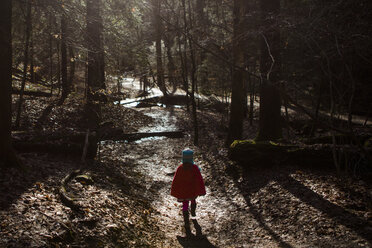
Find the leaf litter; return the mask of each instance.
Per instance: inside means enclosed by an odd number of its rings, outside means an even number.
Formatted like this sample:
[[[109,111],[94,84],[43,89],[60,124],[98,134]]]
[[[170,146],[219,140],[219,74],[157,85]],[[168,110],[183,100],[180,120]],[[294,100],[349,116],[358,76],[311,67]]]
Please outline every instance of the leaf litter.
[[[331,169],[311,169],[293,165],[276,165],[271,168],[261,168],[254,165],[240,166],[229,160],[223,145],[227,123],[220,114],[206,110],[199,112],[200,124],[200,147],[192,147],[192,127],[188,113],[182,108],[150,108],[128,109],[118,105],[109,105],[103,108],[105,119],[129,132],[170,124],[148,116],[155,111],[173,114],[171,122],[190,133],[183,138],[147,140],[126,143],[108,141],[102,144],[98,160],[94,161],[83,173],[93,180],[91,184],[75,178],[68,184],[68,194],[81,206],[81,212],[74,211],[62,204],[58,195],[58,187],[63,177],[80,166],[79,161],[71,157],[32,153],[20,154],[29,169],[25,174],[13,169],[1,169],[0,178],[0,247],[11,247],[225,247],[370,247],[372,234],[372,192],[370,183],[358,180],[338,178]],[[180,205],[169,194],[173,173],[180,162],[180,153],[185,146],[195,149],[195,160],[201,169],[207,188],[207,196],[198,198],[196,223],[192,223],[193,237],[185,237]],[[50,118],[44,127],[53,130],[80,128],[65,125],[78,116],[79,106],[74,99],[67,99],[67,114],[57,108],[51,112]],[[257,124],[250,128],[246,123],[246,137],[253,137],[257,129]],[[27,117],[32,124],[38,116],[35,111]]]

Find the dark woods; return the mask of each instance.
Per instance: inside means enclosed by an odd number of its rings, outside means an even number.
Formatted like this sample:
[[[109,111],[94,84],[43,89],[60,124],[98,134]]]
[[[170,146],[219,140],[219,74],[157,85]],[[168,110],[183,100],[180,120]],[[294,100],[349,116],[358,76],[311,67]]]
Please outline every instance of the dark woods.
[[[120,80],[129,75],[142,79],[144,95],[148,87],[158,87],[167,99],[178,89],[182,89],[187,98],[186,104],[193,124],[193,142],[197,146],[203,138],[198,114],[203,108],[202,99],[213,99],[211,106],[228,122],[224,125],[226,145],[230,145],[234,140],[253,138],[258,142],[274,141],[285,143],[301,140],[329,146],[332,152],[333,162],[339,172],[353,165],[351,159],[370,161],[370,129],[372,78],[370,71],[372,61],[371,24],[372,2],[365,0],[320,1],[316,0],[296,1],[262,0],[258,1],[190,0],[113,1],[91,0],[18,0],[14,1],[6,0],[1,3],[1,112],[1,157],[5,164],[20,164],[11,146],[11,131],[25,130],[27,117],[24,105],[28,96],[57,97],[56,101],[45,109],[36,126],[40,128],[54,106],[62,105],[70,95],[79,95],[84,97],[83,129],[97,130],[103,121],[100,103],[123,98],[126,93],[122,92]],[[246,119],[251,127],[258,119],[258,127],[254,138],[246,134]]]
[[[0,0],[0,247],[358,247],[372,245],[372,34],[372,0],[366,0],[29,0]],[[170,194],[172,179],[186,146],[195,151],[194,160],[205,182],[206,194],[197,199],[196,218],[190,221]]]

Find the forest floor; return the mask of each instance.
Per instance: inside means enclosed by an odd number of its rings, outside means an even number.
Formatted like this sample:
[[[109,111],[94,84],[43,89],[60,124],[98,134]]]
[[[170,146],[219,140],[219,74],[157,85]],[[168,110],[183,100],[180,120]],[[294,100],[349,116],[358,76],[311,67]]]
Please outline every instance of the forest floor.
[[[223,144],[226,130],[226,120],[218,112],[205,110],[199,111],[200,139],[198,148],[192,145],[192,127],[189,115],[184,107],[174,106],[156,106],[145,108],[126,108],[119,105],[109,104],[103,108],[104,117],[127,132],[144,132],[186,130],[186,135],[182,138],[153,137],[130,142],[105,141],[100,143],[100,151],[96,161],[89,161],[89,166],[82,172],[93,180],[72,180],[68,185],[68,192],[80,207],[79,211],[70,209],[61,202],[58,192],[61,180],[72,171],[80,167],[80,160],[71,156],[31,152],[19,154],[29,170],[25,173],[12,169],[1,169],[0,178],[0,247],[372,247],[372,183],[357,179],[337,178],[331,165],[326,168],[279,164],[268,167],[253,165],[243,167],[229,160]],[[195,150],[195,162],[200,168],[206,184],[207,194],[197,199],[197,217],[191,223],[193,236],[185,236],[181,206],[170,194],[170,188],[175,170],[180,163],[181,152],[186,146]],[[63,106],[53,108],[48,119],[43,125],[43,132],[63,129],[70,131],[78,128],[70,123],[76,123],[80,105],[78,98],[70,97]],[[43,110],[51,100],[44,98],[31,98],[26,101],[26,114],[23,121],[25,129],[33,129]],[[252,127],[245,123],[245,137],[253,138],[257,132],[257,122]]]

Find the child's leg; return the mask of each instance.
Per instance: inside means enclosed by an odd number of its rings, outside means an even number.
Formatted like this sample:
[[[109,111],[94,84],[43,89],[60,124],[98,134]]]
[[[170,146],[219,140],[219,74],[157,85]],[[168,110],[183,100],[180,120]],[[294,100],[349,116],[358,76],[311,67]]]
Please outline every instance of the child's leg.
[[[183,201],[183,205],[182,210],[184,211],[188,211],[189,205],[189,201],[185,200],[187,201]]]
[[[191,201],[191,214],[194,218],[196,215],[195,211],[196,209],[196,200],[195,199]]]
[[[188,235],[189,237],[191,233],[189,219],[189,214],[188,210],[189,206],[189,201],[183,201],[182,214],[183,212],[184,223],[187,237]]]

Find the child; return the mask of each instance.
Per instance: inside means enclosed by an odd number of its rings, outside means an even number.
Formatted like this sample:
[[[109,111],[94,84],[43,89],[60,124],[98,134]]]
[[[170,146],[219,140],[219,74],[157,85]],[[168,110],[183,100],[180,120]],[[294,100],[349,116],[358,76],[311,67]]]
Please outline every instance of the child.
[[[189,224],[189,214],[188,210],[189,206],[189,201],[191,201],[191,214],[193,217],[197,214],[195,213],[196,207],[196,203],[195,199],[199,196],[205,195],[206,193],[204,182],[199,169],[194,163],[193,158],[193,151],[190,149],[186,149],[182,151],[182,163],[177,169],[173,179],[171,190],[171,195],[177,198],[178,202],[183,202],[183,215],[185,224]]]

